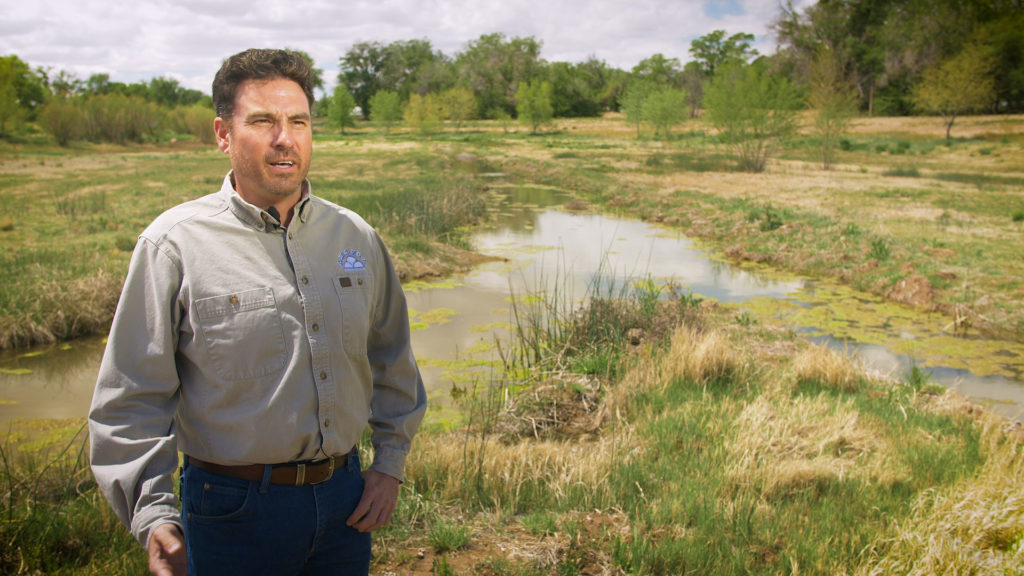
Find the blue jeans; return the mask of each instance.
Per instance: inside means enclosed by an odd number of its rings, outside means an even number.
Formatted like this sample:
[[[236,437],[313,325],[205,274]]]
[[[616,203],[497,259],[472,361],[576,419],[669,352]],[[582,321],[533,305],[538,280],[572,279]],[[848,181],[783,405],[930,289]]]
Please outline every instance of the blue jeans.
[[[345,467],[335,470],[331,479],[316,485],[292,486],[269,484],[269,473],[261,483],[218,475],[186,464],[181,475],[182,518],[185,528],[189,575],[194,576],[241,574],[292,575],[368,575],[371,555],[371,535],[351,529],[345,523],[361,497],[363,484],[357,451],[353,450]]]

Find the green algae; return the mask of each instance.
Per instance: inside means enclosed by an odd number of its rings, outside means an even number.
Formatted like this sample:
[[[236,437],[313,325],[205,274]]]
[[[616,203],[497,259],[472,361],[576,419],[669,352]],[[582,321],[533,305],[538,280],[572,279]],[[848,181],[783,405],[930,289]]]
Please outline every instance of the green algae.
[[[793,326],[808,335],[826,335],[838,340],[886,347],[895,353],[911,357],[921,364],[967,370],[977,375],[999,375],[1019,379],[1024,372],[1024,343],[1010,341],[959,336],[943,330],[949,323],[948,316],[919,310],[872,295],[860,292],[848,286],[814,282],[800,292],[785,299],[758,298],[739,304],[723,304],[730,308],[749,313],[756,317]]]
[[[0,368],[0,373],[10,375],[24,375],[31,374],[34,372],[30,369],[24,368]]]

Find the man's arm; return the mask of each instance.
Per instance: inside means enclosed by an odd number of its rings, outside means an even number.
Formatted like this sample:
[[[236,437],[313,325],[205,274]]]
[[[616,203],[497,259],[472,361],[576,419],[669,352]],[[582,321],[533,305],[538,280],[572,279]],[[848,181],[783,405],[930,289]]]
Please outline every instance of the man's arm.
[[[377,238],[383,264],[378,271],[378,299],[371,322],[368,354],[373,380],[370,424],[374,449],[374,461],[370,468],[401,482],[404,477],[405,460],[410,448],[412,439],[418,429],[426,410],[426,393],[412,350],[407,305],[399,280],[383,242]]]
[[[181,280],[177,265],[151,242],[143,238],[136,247],[114,319],[99,373],[89,418],[91,465],[99,487],[120,519],[144,547],[148,545],[151,531],[160,523],[180,523],[177,498],[174,494],[172,476],[178,464],[173,422],[179,396],[179,382],[174,360],[177,341],[177,327],[180,320],[176,300]]]

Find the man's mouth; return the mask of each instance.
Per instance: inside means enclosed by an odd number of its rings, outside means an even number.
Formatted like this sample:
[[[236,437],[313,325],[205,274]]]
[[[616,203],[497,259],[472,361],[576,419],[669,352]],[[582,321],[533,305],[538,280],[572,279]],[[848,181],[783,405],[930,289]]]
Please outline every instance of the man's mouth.
[[[286,168],[294,166],[296,164],[292,161],[286,161],[288,160],[284,161],[272,162],[271,165],[279,167]]]

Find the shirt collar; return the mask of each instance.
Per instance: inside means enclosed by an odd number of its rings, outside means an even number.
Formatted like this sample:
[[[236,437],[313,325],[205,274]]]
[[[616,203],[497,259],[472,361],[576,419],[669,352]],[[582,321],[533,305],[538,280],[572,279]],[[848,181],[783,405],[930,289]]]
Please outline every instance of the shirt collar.
[[[233,173],[229,172],[225,177],[220,192],[221,197],[225,200],[232,213],[245,224],[261,231],[277,229],[279,223],[266,211],[248,202],[241,197],[234,188]],[[301,195],[294,209],[293,220],[297,217],[303,223],[307,220],[311,207],[310,199],[311,184],[307,178],[302,184]]]

